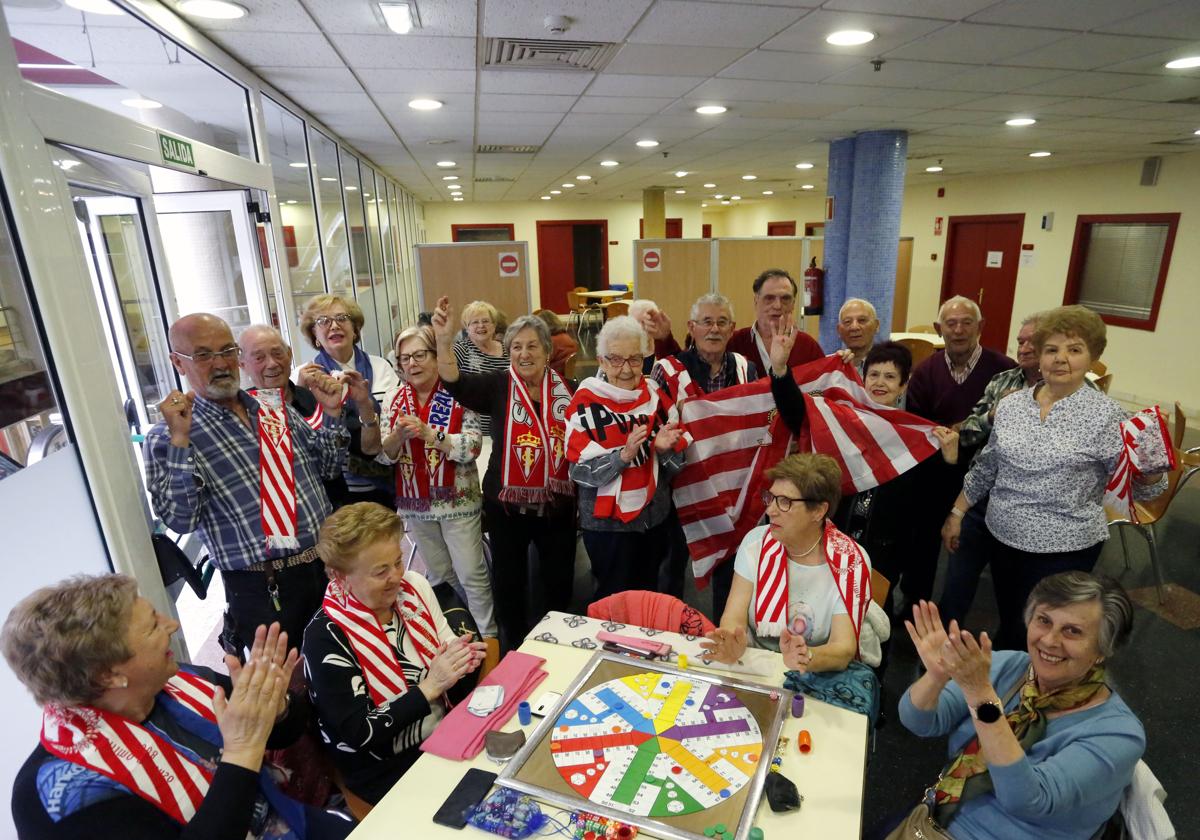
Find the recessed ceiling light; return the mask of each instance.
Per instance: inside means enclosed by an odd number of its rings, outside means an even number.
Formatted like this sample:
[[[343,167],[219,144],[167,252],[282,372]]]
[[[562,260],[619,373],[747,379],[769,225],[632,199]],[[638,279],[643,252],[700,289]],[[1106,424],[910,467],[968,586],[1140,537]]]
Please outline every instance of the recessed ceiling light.
[[[353,185],[346,185],[344,189],[347,191],[357,191],[357,187]]]
[[[1006,120],[1005,124],[1014,127],[1019,127],[1032,125],[1036,123],[1036,119],[1025,117],[1019,117]]]
[[[430,111],[440,109],[443,105],[442,101],[424,98],[419,98],[409,101],[408,106],[415,110]]]
[[[66,5],[79,11],[104,15],[117,15],[124,14],[124,11],[108,0],[67,0]]]
[[[708,206],[708,204],[702,202],[701,207],[703,208],[707,208]]]
[[[551,190],[550,193],[552,195],[558,195],[562,194],[562,190]]]
[[[336,182],[338,178],[330,176],[323,176],[319,179],[324,182]]]
[[[410,3],[404,2],[395,3],[391,2],[380,2],[378,5],[388,28],[396,34],[408,34],[414,26],[412,9]]]
[[[544,196],[540,196],[541,200],[551,200],[552,196],[548,195],[542,195]]]
[[[1200,67],[1200,56],[1190,56],[1170,61],[1163,66],[1168,69],[1188,69]]]
[[[574,188],[576,185],[573,183],[563,183],[561,186],[564,188],[569,189]]]
[[[875,39],[875,34],[871,32],[863,30],[843,30],[832,33],[825,38],[826,42],[832,45],[839,46],[857,46],[865,44]]]
[[[290,168],[298,168],[296,169],[304,168],[308,168],[308,163],[300,161],[295,161],[288,164]]]
[[[724,198],[724,194],[715,194],[713,198],[720,199]]]
[[[723,205],[730,205],[731,201],[727,199],[721,201],[722,206]]]
[[[764,190],[766,191],[762,191],[762,195],[772,195],[775,193],[771,190]]]
[[[452,168],[457,165],[455,161],[447,160],[437,161],[436,166],[439,168]]]
[[[814,189],[814,185],[810,184],[805,184],[801,185],[801,190],[810,190]]]
[[[674,190],[675,194],[680,195],[686,194],[686,190],[680,189],[678,190]]]
[[[1037,158],[1049,157],[1052,153],[1049,151],[1037,151],[1029,154],[1030,157]]]
[[[456,202],[460,202],[464,200],[461,196],[457,196],[452,198],[452,200]]]
[[[222,0],[182,0],[177,6],[178,10],[188,15],[207,19],[228,20],[240,19],[248,14],[248,10],[239,4]]]
[[[732,195],[730,198],[733,200],[741,200],[742,197],[739,195]]]
[[[711,189],[716,187],[716,183],[706,183],[702,185],[705,188]]]
[[[1196,130],[1193,134],[1200,135],[1200,130]]]
[[[943,167],[939,165],[934,165],[925,168],[925,171],[929,173],[935,173],[943,171]]]
[[[144,110],[155,109],[163,107],[161,103],[152,99],[136,97],[122,100],[120,103],[129,107]]]
[[[680,178],[685,177],[689,174],[689,171],[683,170],[679,170],[674,173],[675,177]]]
[[[796,163],[795,168],[802,170],[809,170],[814,168],[814,164],[807,162]]]
[[[577,181],[587,181],[591,180],[592,176],[588,174],[580,174],[575,176]]]
[[[448,175],[446,176],[442,176],[442,181],[455,181],[459,180],[459,176],[455,175]]]
[[[725,106],[717,105],[706,105],[695,108],[695,112],[704,115],[715,115],[724,113],[728,110]]]
[[[651,148],[655,147],[659,145],[659,141],[651,139],[644,139],[636,141],[636,145],[643,148]]]
[[[600,166],[605,167],[614,167],[619,165],[619,162],[615,160],[604,160],[600,162]]]

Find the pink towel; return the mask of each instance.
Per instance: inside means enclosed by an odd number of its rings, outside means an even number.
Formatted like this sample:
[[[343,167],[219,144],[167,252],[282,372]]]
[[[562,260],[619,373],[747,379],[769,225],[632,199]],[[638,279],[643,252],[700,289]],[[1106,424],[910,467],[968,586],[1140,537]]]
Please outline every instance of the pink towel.
[[[469,697],[455,706],[437,726],[434,732],[420,745],[423,751],[452,760],[472,759],[483,749],[485,736],[488,731],[500,728],[512,717],[519,702],[529,697],[533,690],[549,675],[542,668],[546,659],[512,650],[477,686],[500,685],[504,687],[504,702],[487,717],[478,717],[468,711]]]

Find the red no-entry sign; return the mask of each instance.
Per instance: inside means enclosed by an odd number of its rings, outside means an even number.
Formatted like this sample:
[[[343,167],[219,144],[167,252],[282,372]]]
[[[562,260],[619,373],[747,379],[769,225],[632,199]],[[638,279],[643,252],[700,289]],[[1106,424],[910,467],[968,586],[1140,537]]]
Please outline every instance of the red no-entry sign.
[[[661,256],[660,249],[654,248],[643,250],[642,260],[645,271],[661,271]]]
[[[513,277],[518,275],[519,271],[519,265],[518,254],[511,252],[504,252],[499,254],[499,272],[501,277]]]

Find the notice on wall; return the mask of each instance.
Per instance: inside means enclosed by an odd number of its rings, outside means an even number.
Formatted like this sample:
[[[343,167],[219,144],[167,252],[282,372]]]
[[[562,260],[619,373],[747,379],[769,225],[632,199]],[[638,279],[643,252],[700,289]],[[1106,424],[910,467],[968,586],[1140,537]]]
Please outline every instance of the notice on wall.
[[[647,248],[642,251],[642,266],[645,271],[649,271],[657,272],[661,271],[661,249],[657,248]]]
[[[1020,254],[1019,263],[1020,267],[1031,267],[1035,265],[1035,254],[1031,251],[1025,251]]]
[[[520,266],[517,252],[502,252],[498,254],[499,276],[503,278],[515,277],[519,275],[519,270]]]
[[[985,264],[987,268],[1000,268],[1002,265],[1003,251],[988,251],[986,254],[986,262]]]

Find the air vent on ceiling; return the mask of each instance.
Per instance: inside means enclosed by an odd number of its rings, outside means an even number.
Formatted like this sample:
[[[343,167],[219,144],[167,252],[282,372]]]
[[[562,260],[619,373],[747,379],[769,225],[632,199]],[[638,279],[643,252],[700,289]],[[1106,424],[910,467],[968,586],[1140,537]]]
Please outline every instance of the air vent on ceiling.
[[[509,183],[514,181],[515,179],[510,177],[490,176],[481,176],[474,179],[475,183]]]
[[[613,43],[597,42],[508,38],[487,38],[483,46],[482,67],[494,69],[530,69],[545,70],[550,69],[596,71],[602,70],[616,53],[619,45]]]
[[[480,154],[535,154],[539,151],[540,147],[535,145],[511,145],[489,144],[482,144],[477,147],[476,152]]]

